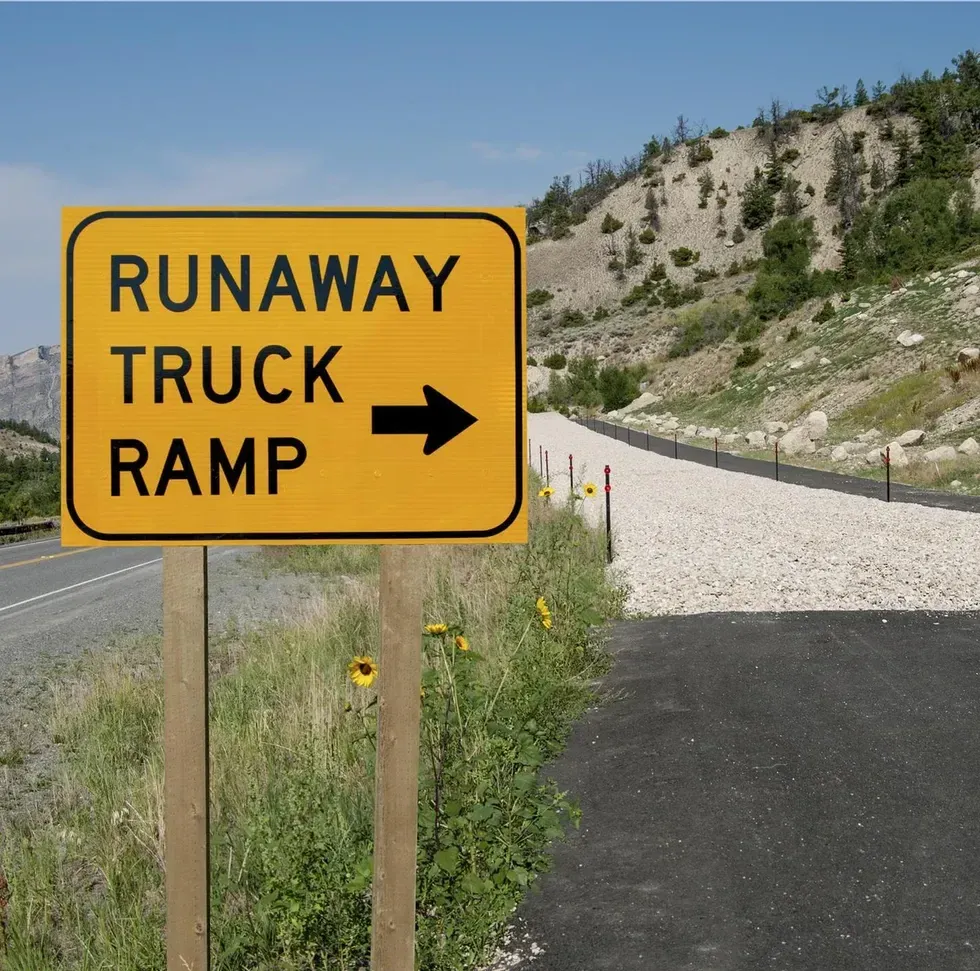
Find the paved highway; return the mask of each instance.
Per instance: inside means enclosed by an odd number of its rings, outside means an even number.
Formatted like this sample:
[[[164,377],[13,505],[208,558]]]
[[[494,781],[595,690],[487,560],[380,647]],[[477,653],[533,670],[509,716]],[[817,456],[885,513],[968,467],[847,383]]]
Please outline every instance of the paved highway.
[[[0,671],[20,661],[31,661],[39,656],[76,654],[88,648],[97,648],[127,635],[159,632],[162,622],[162,548],[69,548],[55,538],[0,546]],[[265,580],[250,564],[254,552],[244,547],[221,547],[209,551],[210,618],[212,631],[224,626],[231,617],[244,613],[251,617],[280,615],[286,599],[301,586],[305,596],[311,592],[309,581],[280,576]]]

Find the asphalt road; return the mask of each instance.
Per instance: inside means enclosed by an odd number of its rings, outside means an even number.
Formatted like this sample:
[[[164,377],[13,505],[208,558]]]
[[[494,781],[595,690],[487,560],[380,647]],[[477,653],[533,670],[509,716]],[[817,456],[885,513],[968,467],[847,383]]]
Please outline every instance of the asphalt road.
[[[583,823],[557,851],[555,867],[518,910],[517,937],[544,950],[515,966],[540,971],[969,971],[980,967],[980,614],[814,613],[810,614],[723,614],[665,618],[617,626],[612,644],[617,661],[604,686],[611,697],[579,723],[552,775],[582,802]]]
[[[162,628],[162,550],[158,548],[65,548],[57,538],[0,546],[0,671],[19,662],[31,662],[38,657],[71,654],[103,646],[127,636],[159,632]],[[239,613],[252,617],[280,614],[295,592],[307,597],[312,591],[310,581],[294,577],[263,578],[248,566],[253,550],[243,547],[222,547],[209,550],[209,615],[212,632],[222,629]]]

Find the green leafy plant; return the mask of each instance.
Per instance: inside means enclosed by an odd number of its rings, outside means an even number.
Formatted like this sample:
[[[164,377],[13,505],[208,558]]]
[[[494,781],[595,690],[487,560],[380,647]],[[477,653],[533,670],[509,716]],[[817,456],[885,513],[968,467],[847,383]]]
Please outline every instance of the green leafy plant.
[[[762,353],[757,346],[751,345],[743,348],[736,360],[734,366],[737,368],[745,368],[750,367],[759,361],[763,357]]]
[[[828,300],[824,302],[821,308],[812,318],[813,321],[817,323],[823,323],[833,319],[835,315],[835,311],[831,302]]]
[[[688,267],[698,262],[700,258],[700,252],[692,250],[684,246],[668,251],[675,266],[680,267]]]
[[[527,308],[532,308],[544,305],[553,299],[553,295],[549,290],[539,288],[528,292],[527,297]]]
[[[604,234],[611,234],[622,228],[624,224],[621,220],[616,219],[611,213],[607,212],[604,217],[599,231]]]

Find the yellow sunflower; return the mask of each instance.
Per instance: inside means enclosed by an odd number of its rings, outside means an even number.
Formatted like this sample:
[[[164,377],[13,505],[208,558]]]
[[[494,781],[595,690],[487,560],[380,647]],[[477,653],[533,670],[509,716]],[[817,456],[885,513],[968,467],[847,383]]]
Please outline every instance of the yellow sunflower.
[[[455,636],[454,644],[460,650],[465,652],[470,650],[470,646],[466,637],[462,635]]]
[[[543,498],[548,499],[554,494],[554,490],[551,486],[546,486],[539,491],[538,495]]]
[[[598,492],[598,488],[596,484],[590,482],[583,485],[583,492],[586,498],[593,498]]]
[[[355,656],[348,666],[349,675],[354,684],[360,687],[370,687],[378,675],[379,669],[377,665],[370,656]]]
[[[550,610],[546,602],[543,597],[538,597],[536,604],[536,608],[541,618],[542,625],[547,629],[551,629],[552,625],[552,619]]]
[[[424,629],[426,633],[436,635],[446,634],[448,626],[444,623],[427,624]]]

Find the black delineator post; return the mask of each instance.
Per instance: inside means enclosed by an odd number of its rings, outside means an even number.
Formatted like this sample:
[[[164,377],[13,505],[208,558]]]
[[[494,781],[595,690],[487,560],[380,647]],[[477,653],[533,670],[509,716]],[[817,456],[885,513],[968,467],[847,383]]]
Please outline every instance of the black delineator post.
[[[604,469],[605,479],[606,511],[606,527],[607,549],[607,562],[611,563],[613,558],[612,549],[611,522],[611,499],[610,466],[606,465]]]
[[[543,446],[539,446],[539,473],[542,477],[544,475],[543,458]]]
[[[627,436],[626,440],[628,445],[631,445],[631,428],[628,426],[626,426]]]
[[[886,475],[886,501],[890,503],[890,445],[886,447],[885,459]]]
[[[678,432],[674,431],[674,458],[677,459],[678,457],[678,452],[677,433]]]
[[[569,453],[569,469],[570,491],[574,493],[574,486],[573,463],[573,455]]]
[[[775,443],[775,473],[776,481],[779,482],[779,445],[778,440]]]
[[[544,454],[545,458],[545,467],[546,485],[550,486],[550,471],[548,457],[548,452],[546,449]]]
[[[718,441],[717,437],[715,437],[714,440],[715,464],[715,467],[718,468],[719,466]]]

